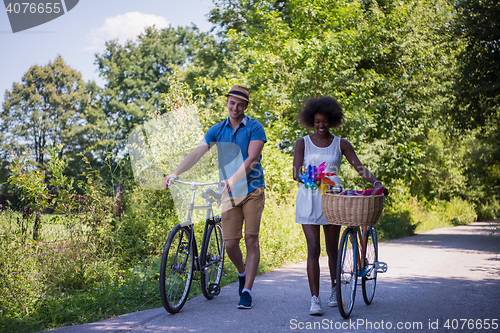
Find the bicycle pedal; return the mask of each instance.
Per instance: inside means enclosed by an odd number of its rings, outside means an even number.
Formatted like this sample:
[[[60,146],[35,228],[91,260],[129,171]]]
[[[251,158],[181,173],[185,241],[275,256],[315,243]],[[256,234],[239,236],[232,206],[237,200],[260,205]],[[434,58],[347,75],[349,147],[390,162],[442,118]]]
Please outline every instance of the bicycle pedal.
[[[383,262],[375,262],[374,265],[374,270],[378,273],[383,273],[387,272],[388,267],[387,263]]]
[[[220,294],[220,284],[216,284],[212,283],[211,285],[210,283],[208,290],[209,288],[210,293],[212,293],[216,296]]]

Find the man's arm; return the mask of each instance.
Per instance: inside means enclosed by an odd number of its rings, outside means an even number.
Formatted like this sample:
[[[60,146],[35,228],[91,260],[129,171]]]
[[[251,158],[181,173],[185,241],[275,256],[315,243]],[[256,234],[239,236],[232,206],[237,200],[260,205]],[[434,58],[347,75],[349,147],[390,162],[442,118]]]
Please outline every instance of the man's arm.
[[[245,177],[255,166],[258,162],[264,146],[265,142],[261,140],[254,140],[249,142],[248,149],[248,156],[243,163],[236,172],[235,174],[230,177],[226,183],[225,190],[231,193],[231,189],[235,187],[233,186],[239,181]]]
[[[168,189],[168,179],[174,176],[178,176],[184,172],[187,171],[195,165],[200,159],[210,148],[208,144],[202,141],[193,151],[189,153],[174,171],[174,172],[167,176],[163,180],[164,189]]]

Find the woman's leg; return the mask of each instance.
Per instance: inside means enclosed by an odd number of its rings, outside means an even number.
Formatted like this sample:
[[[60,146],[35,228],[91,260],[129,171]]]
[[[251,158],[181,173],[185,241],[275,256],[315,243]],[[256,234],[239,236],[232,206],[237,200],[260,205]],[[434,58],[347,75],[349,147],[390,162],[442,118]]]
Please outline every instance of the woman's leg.
[[[310,289],[312,296],[319,296],[319,291],[320,271],[319,267],[320,247],[320,227],[317,225],[313,225],[303,224],[302,226],[306,239],[308,251],[307,262],[307,272]]]
[[[326,248],[328,256],[328,260],[331,279],[333,288],[335,286],[336,272],[337,260],[338,246],[339,242],[340,226],[332,225],[325,225],[324,228]]]

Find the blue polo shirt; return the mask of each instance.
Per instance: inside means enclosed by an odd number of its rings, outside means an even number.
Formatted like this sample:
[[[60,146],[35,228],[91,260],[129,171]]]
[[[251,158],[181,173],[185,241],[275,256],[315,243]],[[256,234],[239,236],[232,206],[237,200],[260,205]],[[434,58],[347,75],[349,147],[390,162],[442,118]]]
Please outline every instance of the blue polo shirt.
[[[203,141],[212,147],[216,143],[218,151],[219,175],[221,180],[229,179],[238,169],[248,157],[248,146],[250,141],[259,140],[267,142],[267,140],[263,125],[259,121],[245,116],[235,131],[233,129],[228,118],[210,128],[204,136]],[[262,186],[265,186],[262,166],[260,162],[263,154],[261,154],[257,163],[251,171],[247,174],[246,178],[238,182],[230,195],[238,196],[242,196],[247,194]]]

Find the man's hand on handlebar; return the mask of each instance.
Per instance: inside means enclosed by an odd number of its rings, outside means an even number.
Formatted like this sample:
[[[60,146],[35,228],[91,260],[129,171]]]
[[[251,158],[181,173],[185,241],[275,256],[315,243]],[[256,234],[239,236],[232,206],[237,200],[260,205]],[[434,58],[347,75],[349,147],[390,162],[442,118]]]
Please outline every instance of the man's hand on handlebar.
[[[166,191],[171,184],[172,184],[174,180],[178,179],[178,176],[176,175],[171,174],[163,178],[163,186]]]

